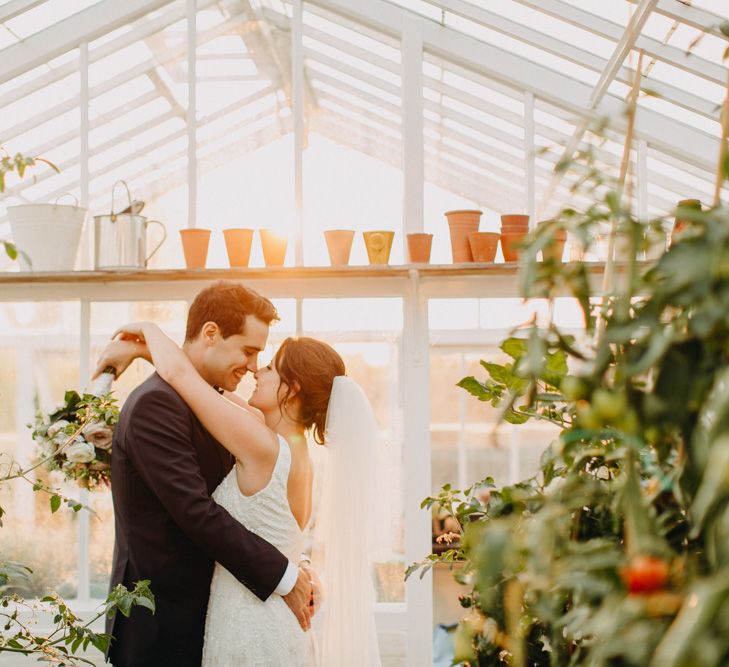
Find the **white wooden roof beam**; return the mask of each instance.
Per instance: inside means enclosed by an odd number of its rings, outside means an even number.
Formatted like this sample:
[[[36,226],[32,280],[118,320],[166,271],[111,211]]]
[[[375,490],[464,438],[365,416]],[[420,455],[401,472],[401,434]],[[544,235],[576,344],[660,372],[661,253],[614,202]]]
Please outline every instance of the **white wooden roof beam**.
[[[475,22],[483,26],[536,47],[585,68],[601,72],[606,71],[606,61],[598,55],[575,46],[568,42],[543,33],[462,0],[440,0],[439,4],[446,10]],[[644,87],[650,89],[667,101],[697,113],[713,120],[717,119],[718,112],[714,103],[700,98],[682,89],[655,79],[644,77]],[[614,78],[624,84],[632,85],[633,71],[621,65],[615,73]]]
[[[231,104],[199,121],[199,127],[203,127],[274,92],[273,87],[268,87],[242,100]],[[94,148],[91,152],[91,158],[137,134],[140,128],[134,126],[124,133]],[[182,128],[162,138],[135,151],[139,154],[152,151],[163,146],[167,143],[185,136],[187,128]],[[56,172],[47,169],[30,183],[22,182],[13,187],[6,190],[6,195],[13,195],[55,176]],[[126,155],[113,163],[93,172],[92,178],[97,178],[129,161],[130,157]],[[145,122],[144,128],[148,129],[175,115],[171,111]],[[253,117],[244,121],[245,125],[268,115],[276,116],[276,110],[275,106],[258,113]],[[57,165],[61,171],[68,170],[78,164],[78,157],[74,157]]]
[[[578,115],[584,115],[592,92],[590,87],[565,75],[451,29],[432,22],[424,22],[424,48],[445,59],[453,61],[478,72],[487,72],[488,76],[520,90],[528,90],[538,97]],[[636,137],[644,139],[650,144],[699,166],[710,169],[718,149],[718,138],[648,109],[641,109],[636,124]],[[352,0],[309,0],[317,4],[345,14],[387,34],[397,35],[404,10],[381,0],[368,0],[367,4]],[[623,100],[608,94],[596,110],[596,114],[609,116],[614,119],[616,127],[624,127]]]
[[[46,0],[11,0],[0,7],[0,24],[10,20],[43,3]]]
[[[182,44],[165,52],[158,57],[151,58],[100,83],[89,90],[89,99],[93,99],[140,76],[146,75],[160,65],[168,64],[184,57],[186,46]],[[6,141],[18,135],[28,131],[59,115],[78,107],[78,98],[72,97],[40,114],[26,118],[19,123],[3,131],[3,139]],[[198,35],[198,45],[204,44],[222,34],[229,28],[236,23],[237,18],[231,18]],[[161,90],[158,90],[158,95],[164,97]]]
[[[649,56],[723,86],[725,82],[725,69],[721,65],[694,54],[688,54],[683,50],[676,47],[662,44],[660,41],[642,34],[636,41],[634,48],[643,50]],[[522,4],[552,16],[570,24],[606,38],[618,41],[624,33],[624,28],[618,24],[560,0],[514,0]],[[680,4],[675,0],[672,4]]]
[[[170,10],[135,25],[134,30],[129,31],[110,41],[101,44],[89,52],[89,65],[124,48],[135,41],[142,40],[186,17],[185,5],[175,4]],[[4,94],[2,100],[5,105],[12,103],[60,79],[78,71],[79,65],[79,58],[74,58],[50,71]],[[198,10],[204,9],[218,0],[198,0]]]
[[[702,31],[718,33],[717,25],[727,20],[726,19],[711,12],[688,4],[684,1],[678,0],[660,0],[654,12],[671,19],[685,24]],[[639,0],[627,0],[634,3]]]
[[[0,84],[29,70],[42,65],[85,42],[90,42],[167,4],[170,0],[125,0],[121,3],[117,0],[101,0],[101,1],[27,38],[0,51]]]
[[[609,87],[638,38],[645,23],[659,0],[641,0],[630,19],[622,36],[615,48],[591,94],[588,104],[588,111],[594,111],[608,92]],[[566,145],[559,162],[571,160],[583,138],[588,126],[589,120],[585,117],[578,125]],[[563,177],[565,172],[555,173],[549,186],[543,195],[543,199],[540,208],[545,209],[557,186]]]

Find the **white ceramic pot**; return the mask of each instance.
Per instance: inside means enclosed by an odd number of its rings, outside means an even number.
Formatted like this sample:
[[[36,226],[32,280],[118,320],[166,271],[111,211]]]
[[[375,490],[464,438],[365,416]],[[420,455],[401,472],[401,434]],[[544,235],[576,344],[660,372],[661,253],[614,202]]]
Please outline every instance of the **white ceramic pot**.
[[[30,204],[7,207],[8,216],[12,232],[13,240],[18,250],[18,258],[22,270],[28,271],[65,272],[74,270],[83,226],[87,213],[87,209],[70,205],[46,204]]]

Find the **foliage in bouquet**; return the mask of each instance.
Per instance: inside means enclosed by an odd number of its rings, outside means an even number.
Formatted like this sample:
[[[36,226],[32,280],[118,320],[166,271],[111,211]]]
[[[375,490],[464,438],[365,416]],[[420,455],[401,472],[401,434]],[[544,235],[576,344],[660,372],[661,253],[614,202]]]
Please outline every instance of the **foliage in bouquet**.
[[[539,327],[534,323],[501,344],[508,363],[482,363],[484,376],[465,378],[458,384],[479,400],[501,407],[502,418],[515,424],[531,419],[547,420],[561,428],[560,437],[545,450],[537,476],[490,492],[486,507],[479,506],[474,488],[463,491],[448,488],[423,503],[447,508],[461,524],[463,535],[457,548],[412,565],[409,575],[438,561],[463,560],[457,577],[472,588],[460,601],[465,611],[456,635],[456,660],[479,666],[503,665],[565,667],[581,664],[661,667],[718,666],[729,664],[729,282],[729,207],[722,203],[707,211],[680,208],[675,215],[690,222],[655,264],[637,260],[670,226],[670,220],[639,221],[623,203],[620,188],[596,176],[595,153],[590,149],[576,158],[593,203],[584,210],[567,209],[534,233],[525,246],[521,278],[524,297],[551,299],[570,294],[582,306],[585,334],[576,340],[551,321]],[[537,261],[537,252],[549,242],[556,229],[565,229],[588,250],[610,221],[616,222],[616,241],[623,261],[616,266],[614,287],[604,299],[588,264]],[[721,178],[729,177],[729,162],[723,161]]]
[[[73,480],[83,487],[91,489],[110,484],[111,453],[113,430],[118,421],[119,409],[114,398],[108,392],[98,396],[92,393],[79,394],[75,391],[66,391],[62,405],[49,414],[38,413],[34,422],[32,436],[38,447],[39,460],[45,461],[48,469],[61,471],[66,480]]]

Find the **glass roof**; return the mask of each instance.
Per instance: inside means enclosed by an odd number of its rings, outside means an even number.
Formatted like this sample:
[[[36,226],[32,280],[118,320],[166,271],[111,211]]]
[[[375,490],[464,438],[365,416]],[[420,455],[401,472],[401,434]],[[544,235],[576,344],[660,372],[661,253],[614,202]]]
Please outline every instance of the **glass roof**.
[[[726,68],[721,59],[728,42],[717,27],[729,18],[728,0],[501,0],[497,3],[457,0],[305,0],[303,7],[303,53],[309,129],[390,164],[398,165],[402,155],[402,13],[418,19],[423,27],[422,92],[426,179],[490,209],[526,205],[528,165],[533,159],[538,214],[545,215],[574,196],[569,187],[576,176],[554,177],[552,167],[565,156],[565,146],[579,147],[585,139],[583,118],[592,99],[595,114],[612,113],[617,123],[597,154],[606,170],[616,174],[624,137],[620,110],[635,76],[639,49],[644,52],[636,138],[646,147],[644,167],[648,177],[646,212],[666,212],[681,198],[711,196],[719,134],[719,108],[726,93]],[[54,198],[67,191],[80,192],[80,43],[88,43],[89,129],[89,191],[91,208],[120,176],[157,190],[186,180],[187,25],[185,0],[151,0],[128,16],[114,0],[0,0],[0,140],[8,152],[40,153],[58,164],[62,174],[39,170],[36,180],[9,184],[3,204]],[[196,65],[199,156],[224,159],[233,135],[240,150],[252,150],[291,132],[291,3],[285,0],[198,0]],[[18,59],[23,39],[41,50],[31,58]],[[528,131],[526,96],[533,95],[533,146]],[[645,19],[636,32],[632,23],[646,8]],[[632,174],[640,169],[634,152]]]

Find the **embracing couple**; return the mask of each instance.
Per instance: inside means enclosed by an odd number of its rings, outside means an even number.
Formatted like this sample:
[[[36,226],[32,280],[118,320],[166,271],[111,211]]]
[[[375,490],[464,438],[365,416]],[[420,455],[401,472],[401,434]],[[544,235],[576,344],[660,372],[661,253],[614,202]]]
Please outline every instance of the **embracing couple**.
[[[374,597],[371,576],[373,531],[366,501],[376,492],[367,473],[373,462],[376,427],[370,406],[360,387],[345,375],[345,363],[329,344],[310,338],[287,338],[264,369],[256,364],[277,314],[271,301],[237,283],[220,282],[198,293],[189,310],[184,344],[181,349],[153,323],[138,323],[122,326],[102,355],[97,372],[112,365],[120,375],[135,358],[146,358],[157,370],[127,398],[114,434],[112,468],[116,537],[111,585],[131,586],[138,580],[149,579],[156,599],[156,613],[135,606],[128,617],[118,613],[106,625],[113,638],[108,656],[116,667],[266,666],[333,667],[337,665],[380,666],[373,609]],[[322,547],[321,581],[304,554],[304,531],[312,513],[312,468],[306,434],[328,449],[315,542]],[[257,386],[247,403],[233,392],[246,372],[253,372]]]

